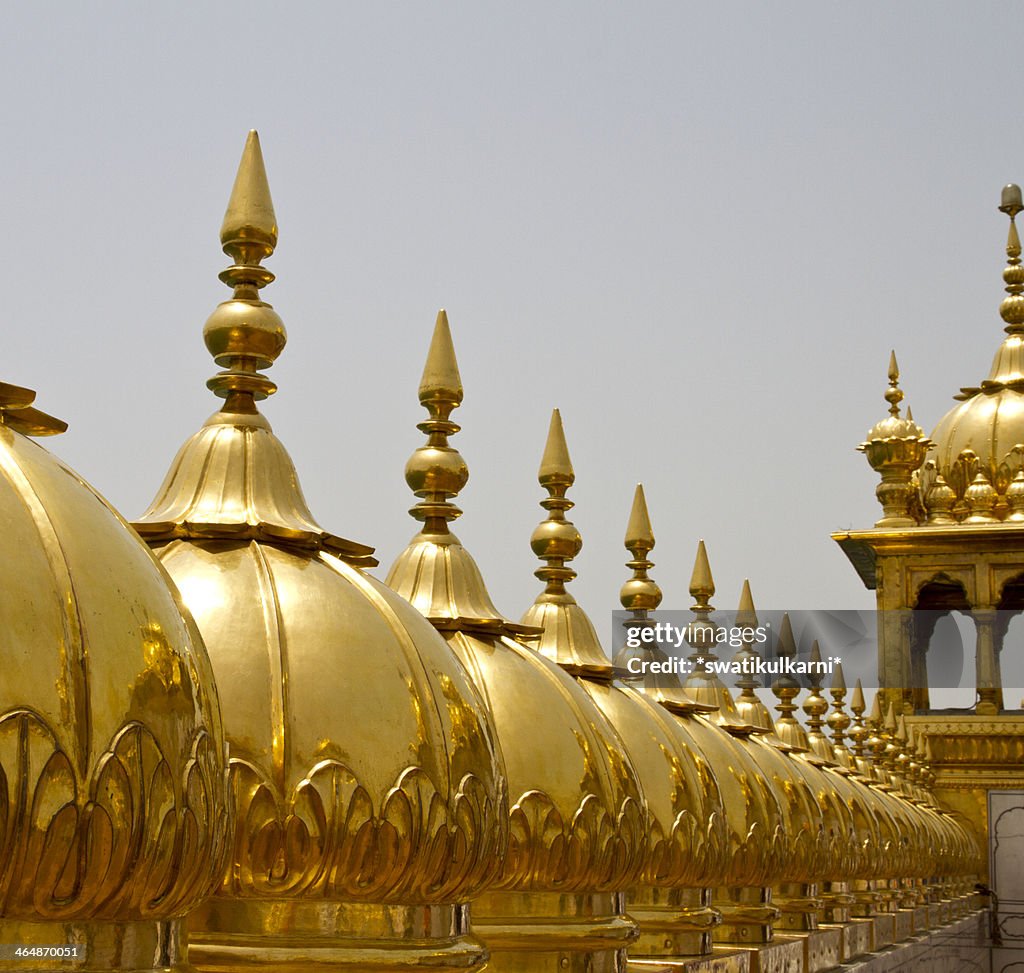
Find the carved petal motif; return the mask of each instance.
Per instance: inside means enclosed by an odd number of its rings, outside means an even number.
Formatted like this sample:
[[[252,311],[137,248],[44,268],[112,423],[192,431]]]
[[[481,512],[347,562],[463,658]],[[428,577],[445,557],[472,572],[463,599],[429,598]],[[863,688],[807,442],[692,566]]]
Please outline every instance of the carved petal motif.
[[[237,811],[234,867],[220,890],[227,895],[408,902],[456,901],[469,898],[491,882],[503,856],[505,839],[499,811],[504,793],[494,803],[488,796],[488,787],[472,774],[465,775],[450,802],[441,795],[427,773],[418,767],[406,767],[377,809],[369,793],[347,766],[336,760],[324,760],[313,767],[286,800],[274,792],[273,785],[250,763],[232,760],[231,775]]]
[[[122,727],[92,768],[88,782],[79,780],[54,731],[38,714],[23,708],[0,715],[0,917],[36,920],[106,919],[135,920],[181,916],[213,891],[225,867],[230,820],[223,812],[223,781],[218,770],[219,757],[206,730],[198,729],[182,752],[167,758],[150,730],[134,721]]]

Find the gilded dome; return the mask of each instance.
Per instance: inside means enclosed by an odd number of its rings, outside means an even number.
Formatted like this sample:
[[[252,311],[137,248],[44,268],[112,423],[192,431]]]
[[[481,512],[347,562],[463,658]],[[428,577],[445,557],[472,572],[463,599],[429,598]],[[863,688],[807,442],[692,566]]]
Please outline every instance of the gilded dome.
[[[464,461],[446,439],[460,428],[447,417],[463,396],[446,314],[440,311],[420,388],[420,400],[431,416],[418,427],[429,436],[428,444],[415,452],[406,469],[407,482],[421,500],[411,512],[424,526],[393,564],[386,582],[436,624],[468,667],[490,709],[505,759],[511,814],[510,846],[495,887],[502,890],[566,892],[623,890],[634,881],[642,866],[647,822],[645,805],[636,773],[616,733],[583,689],[558,666],[518,640],[535,639],[539,631],[507,620],[494,607],[475,562],[447,525],[460,511],[447,498],[457,495],[469,477]]]
[[[207,384],[227,401],[180,450],[154,502],[136,523],[192,607],[221,686],[236,816],[234,856],[220,893],[190,921],[203,965],[228,966],[253,934],[279,937],[251,955],[254,962],[350,963],[357,948],[364,966],[396,957],[473,967],[484,959],[478,943],[467,941],[459,904],[490,883],[500,862],[508,833],[502,766],[484,703],[455,654],[418,611],[363,570],[376,564],[370,549],[322,530],[306,506],[293,463],[254,402],[275,389],[258,371],[270,365],[285,343],[279,317],[259,299],[258,290],[273,277],[258,262],[273,248],[276,232],[258,142],[251,132],[222,231],[224,248],[237,262],[220,276],[235,289],[233,297],[214,312],[203,333],[208,347],[224,370]],[[445,907],[443,945],[430,945],[440,934],[412,929],[432,913],[421,905]],[[400,922],[394,913],[355,911],[343,902],[417,906]],[[388,940],[372,960],[368,939]],[[235,907],[227,899],[260,900]]]
[[[558,409],[553,412],[538,479],[549,495],[540,502],[549,515],[533,532],[530,548],[545,563],[534,572],[545,587],[522,617],[522,623],[539,628],[538,651],[571,673],[619,735],[638,774],[649,811],[649,833],[644,867],[637,886],[628,893],[627,908],[640,927],[641,937],[630,953],[644,958],[687,955],[708,955],[712,949],[711,930],[721,917],[708,904],[709,891],[727,877],[728,831],[718,780],[705,754],[669,711],[641,692],[618,681],[629,673],[618,670],[605,653],[592,622],[565,585],[577,575],[568,563],[583,549],[582,537],[565,515],[575,504],[565,496],[575,478]],[[634,507],[646,506],[639,486]],[[645,586],[629,585],[634,593]]]
[[[587,614],[565,587],[577,574],[567,563],[576,558],[584,545],[578,530],[565,516],[574,503],[565,496],[575,478],[558,409],[553,412],[538,479],[549,494],[540,504],[550,513],[531,536],[531,550],[545,563],[534,573],[546,585],[520,621],[541,631],[536,650],[574,676],[622,738],[631,761],[638,772],[650,814],[650,834],[642,884],[661,887],[706,887],[718,885],[725,878],[727,843],[724,812],[717,779],[700,748],[687,743],[670,713],[639,691],[615,681],[624,673],[612,665]],[[641,489],[636,497],[647,513]]]
[[[65,425],[31,408],[33,392],[0,383],[0,633],[0,918],[39,922],[163,920],[181,916],[208,895],[220,880],[228,845],[223,737],[213,678],[201,638],[153,556],[106,501],[57,458],[24,436],[62,431]]]
[[[1007,247],[1008,264],[1003,273],[1007,295],[999,309],[1005,325],[1006,336],[997,350],[987,377],[978,387],[964,387],[956,397],[959,401],[937,424],[931,436],[934,445],[928,456],[929,464],[953,491],[958,501],[986,508],[987,520],[1005,519],[1007,509],[1007,490],[1024,464],[1024,268],[1020,261],[1021,248],[1015,222],[1018,207],[1007,204],[1004,192],[1004,205],[999,207],[1011,217]],[[966,494],[973,484],[978,488],[994,490],[994,504],[970,503],[972,497]]]

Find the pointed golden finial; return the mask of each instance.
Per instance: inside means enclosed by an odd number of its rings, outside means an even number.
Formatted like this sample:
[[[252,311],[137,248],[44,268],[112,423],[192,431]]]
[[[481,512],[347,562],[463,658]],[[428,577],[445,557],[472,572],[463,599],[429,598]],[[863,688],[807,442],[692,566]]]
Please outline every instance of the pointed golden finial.
[[[1020,332],[1024,323],[1024,269],[1021,265],[1021,245],[1015,222],[1016,215],[1024,209],[1020,187],[1014,184],[1008,184],[1002,191],[1000,210],[1009,216],[1010,222],[1006,247],[1007,265],[1003,273],[1007,296],[1000,305],[1000,314],[1006,324],[1005,330],[1010,333]]]
[[[220,239],[225,252],[239,264],[256,263],[272,254],[277,244],[277,225],[258,134],[254,129],[248,135],[220,232]]]
[[[259,290],[274,280],[274,274],[260,265],[260,261],[273,253],[277,242],[277,228],[257,133],[253,130],[248,136],[221,231],[222,247],[235,262],[218,276],[233,290],[232,298],[217,307],[204,326],[204,340],[216,363],[225,369],[206,383],[216,395],[226,399],[223,412],[251,413],[256,412],[254,402],[276,392],[276,385],[258,372],[271,366],[284,348],[287,338],[283,322],[270,305],[260,300]]]
[[[636,558],[638,552],[633,548],[642,548],[645,554],[655,547],[655,540],[642,484],[638,483],[635,490],[633,502],[627,526],[624,544]]]
[[[554,408],[537,480],[548,494],[539,504],[549,513],[533,532],[530,541],[532,551],[544,563],[534,574],[546,587],[520,621],[525,625],[537,627],[542,633],[536,649],[574,675],[604,682],[610,681],[616,675],[590,619],[565,587],[577,576],[575,570],[566,563],[577,557],[583,546],[582,536],[565,514],[575,505],[565,494],[575,479],[559,410]]]
[[[826,720],[828,726],[832,732],[832,741],[834,750],[843,765],[848,768],[852,765],[849,760],[849,752],[845,742],[846,731],[851,726],[851,718],[845,711],[845,700],[847,687],[841,662],[836,661],[833,667],[831,685],[829,691],[833,701]]]
[[[566,595],[565,584],[576,577],[576,572],[564,563],[580,554],[583,542],[580,533],[565,515],[575,504],[566,497],[566,492],[575,480],[559,410],[553,409],[547,439],[538,474],[539,483],[548,491],[548,497],[539,502],[549,516],[536,528],[531,537],[531,548],[536,556],[547,563],[535,571],[535,576],[546,583],[545,595]]]
[[[888,372],[889,386],[884,397],[890,403],[889,414],[895,418],[899,418],[899,403],[904,399],[904,393],[899,387],[899,380],[900,374],[895,352],[891,350]]]
[[[548,434],[538,474],[539,482],[545,486],[550,482],[564,483],[568,486],[574,482],[575,476],[569,454],[559,409],[555,408],[552,412]]]
[[[850,707],[853,716],[852,723],[848,734],[853,744],[853,753],[858,758],[863,758],[865,754],[865,743],[870,735],[870,731],[865,724],[864,715],[866,705],[861,680],[857,679],[851,698]]]
[[[835,756],[830,743],[823,730],[825,723],[824,717],[828,709],[828,703],[822,694],[823,682],[822,673],[824,668],[818,641],[814,640],[810,649],[808,671],[810,686],[802,707],[806,715],[807,733],[811,748],[818,756],[827,761],[834,762]]]
[[[755,689],[761,685],[755,674],[760,657],[755,645],[759,623],[748,579],[745,578],[734,622],[735,626],[741,629],[741,643],[733,660],[734,666],[738,666],[740,675],[735,684],[741,693],[736,700],[736,708],[742,720],[766,732],[774,732],[774,723],[767,707],[756,694]]]
[[[862,715],[866,707],[862,684],[860,679],[858,678],[852,695],[850,707],[852,712],[858,715]]]
[[[881,701],[881,690],[877,690],[875,694],[871,708],[867,720],[869,725],[874,729],[881,729],[883,724]]]
[[[418,393],[420,402],[429,413],[429,418],[417,424],[417,428],[428,436],[428,442],[416,450],[407,463],[405,471],[406,482],[416,496],[424,498],[409,511],[414,518],[424,522],[423,532],[429,534],[448,534],[448,523],[461,515],[462,511],[448,500],[460,493],[468,481],[469,473],[465,461],[457,450],[449,444],[448,437],[458,432],[461,427],[449,419],[450,413],[462,403],[463,390],[446,310],[442,309],[438,313]]]
[[[749,579],[744,579],[735,620],[736,625],[747,627],[756,627],[758,622],[749,582]]]
[[[419,388],[419,399],[422,404],[437,399],[453,403],[452,410],[463,401],[463,388],[446,309],[439,309]]]
[[[691,678],[686,681],[688,686],[694,682],[694,675],[705,671],[705,656],[714,656],[715,639],[717,627],[708,617],[716,610],[710,605],[710,598],[716,592],[705,545],[702,539],[698,543],[697,553],[688,591],[696,602],[690,609],[696,617],[687,627],[687,640],[695,652],[689,657],[694,667],[691,672]]]
[[[689,592],[695,599],[697,603],[691,610],[698,611],[708,611],[713,610],[709,603],[716,590],[704,541],[700,539],[689,587]]]
[[[793,715],[797,707],[794,701],[800,689],[799,683],[780,666],[780,671],[771,684],[772,691],[778,701],[775,709],[780,715],[775,721],[776,733],[784,742],[800,751],[809,751],[810,745],[806,732]],[[775,653],[777,660],[784,665],[784,660],[797,658],[797,649],[789,615],[785,613],[780,624]]]
[[[648,572],[655,564],[647,557],[655,545],[655,540],[642,484],[637,483],[624,541],[625,547],[633,557],[625,564],[634,574],[620,589],[620,602],[625,609],[632,612],[635,619],[646,619],[649,612],[657,609],[662,599],[662,591],[655,581],[648,576]]]
[[[891,701],[885,715],[884,727],[887,733],[894,737],[896,733],[897,727],[894,704]]]

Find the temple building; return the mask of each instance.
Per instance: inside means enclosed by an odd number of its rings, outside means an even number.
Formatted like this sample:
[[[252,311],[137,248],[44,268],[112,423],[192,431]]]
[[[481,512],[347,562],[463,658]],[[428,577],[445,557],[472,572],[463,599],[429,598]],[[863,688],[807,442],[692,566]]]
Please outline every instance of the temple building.
[[[999,652],[1013,650],[1010,619],[1024,608],[1024,276],[1014,219],[1023,208],[1019,189],[1007,187],[1001,208],[1011,217],[1004,340],[987,381],[967,390],[929,438],[906,412],[894,357],[885,396],[891,408],[860,447],[881,478],[882,517],[874,527],[835,536],[865,583],[879,593],[879,690],[870,700],[836,668],[829,681],[778,674],[769,688],[745,675],[733,690],[719,676],[714,574],[704,541],[699,541],[691,579],[686,674],[677,674],[653,637],[663,594],[653,576],[655,535],[642,486],[624,515],[627,557],[621,604],[639,639],[611,655],[570,587],[584,539],[568,517],[575,474],[559,410],[554,410],[539,469],[543,518],[529,539],[540,591],[517,621],[497,609],[476,561],[452,530],[470,468],[452,442],[465,393],[447,313],[437,315],[418,392],[425,440],[405,465],[418,530],[381,582],[372,548],[320,526],[303,497],[299,473],[259,405],[277,390],[265,373],[286,348],[283,319],[262,297],[279,234],[258,137],[248,135],[221,231],[230,296],[207,319],[202,338],[219,370],[206,384],[222,402],[175,456],[153,501],[132,526],[32,437],[60,433],[65,424],[33,408],[32,391],[0,383],[0,958],[6,970],[152,973],[396,973],[415,969],[507,973],[809,973],[925,969],[938,972],[1009,967],[1023,873],[1024,715],[1005,709]],[[932,709],[929,641],[949,612],[968,613],[976,629],[976,705],[957,713]],[[759,661],[757,609],[747,583],[736,618],[746,633],[735,659]],[[787,619],[770,646],[775,658],[794,659],[797,648]]]

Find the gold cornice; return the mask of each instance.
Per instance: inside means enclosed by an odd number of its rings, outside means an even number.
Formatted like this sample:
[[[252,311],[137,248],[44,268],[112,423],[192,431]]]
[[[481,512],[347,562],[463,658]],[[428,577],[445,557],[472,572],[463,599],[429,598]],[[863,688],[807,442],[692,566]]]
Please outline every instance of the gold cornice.
[[[844,552],[868,589],[874,590],[877,586],[877,556],[963,554],[969,550],[973,560],[977,554],[1010,553],[1024,551],[1024,525],[1003,523],[968,525],[927,525],[898,529],[882,529],[849,530],[832,533],[832,538]]]

